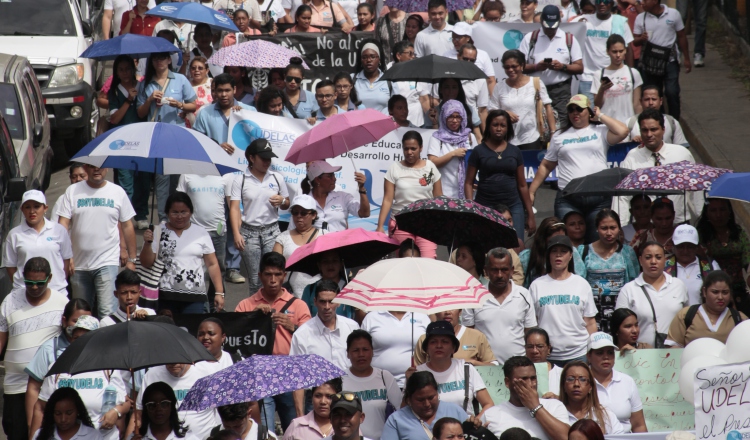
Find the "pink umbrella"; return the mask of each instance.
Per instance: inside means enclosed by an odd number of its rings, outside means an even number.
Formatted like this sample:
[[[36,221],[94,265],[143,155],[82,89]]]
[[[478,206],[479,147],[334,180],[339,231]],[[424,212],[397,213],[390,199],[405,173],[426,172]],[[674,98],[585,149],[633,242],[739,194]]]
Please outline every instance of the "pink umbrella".
[[[326,234],[321,236],[312,242],[296,249],[287,261],[287,270],[303,272],[312,275],[318,274],[317,259],[320,254],[332,250],[336,250],[346,266],[353,267],[369,265],[379,260],[391,252],[399,248],[399,242],[380,233],[365,230],[361,228],[355,228]]]
[[[301,55],[293,50],[284,47],[278,44],[262,40],[255,40],[222,48],[214,53],[208,60],[209,63],[218,66],[232,66],[262,68],[284,68],[289,64],[289,60],[293,57],[301,57]],[[302,62],[305,69],[309,69],[306,63]]]
[[[317,160],[323,160],[347,153],[353,149],[378,140],[399,126],[390,117],[373,109],[366,109],[352,111],[332,116],[299,137],[295,140],[287,155],[285,160],[294,164],[299,164]]]

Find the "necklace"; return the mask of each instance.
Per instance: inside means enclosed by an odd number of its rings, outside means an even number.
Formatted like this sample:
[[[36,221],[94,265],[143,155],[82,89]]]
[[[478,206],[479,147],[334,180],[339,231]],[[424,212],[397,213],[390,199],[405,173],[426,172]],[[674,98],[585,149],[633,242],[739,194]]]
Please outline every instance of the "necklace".
[[[500,160],[502,159],[502,154],[504,153],[505,149],[505,148],[500,149],[502,143],[495,148],[490,148],[493,152],[497,154],[497,159]],[[498,150],[499,148],[499,152]]]

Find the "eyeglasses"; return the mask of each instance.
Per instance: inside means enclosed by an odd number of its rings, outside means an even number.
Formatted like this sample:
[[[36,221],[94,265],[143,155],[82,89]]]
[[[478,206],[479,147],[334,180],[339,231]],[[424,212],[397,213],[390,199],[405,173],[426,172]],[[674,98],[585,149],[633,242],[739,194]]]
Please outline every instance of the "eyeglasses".
[[[292,216],[304,216],[312,213],[312,211],[304,210],[292,210],[291,213]]]
[[[348,90],[352,88],[352,86],[348,84],[340,84],[342,85],[337,85],[335,86],[335,90]]]
[[[191,65],[190,70],[196,70],[198,71],[205,70],[205,68],[201,66],[192,66]]]
[[[539,344],[533,345],[535,344],[529,344],[525,345],[525,348],[531,350],[535,348],[540,351],[548,347],[548,346],[543,344]]]
[[[462,116],[458,115],[451,115],[446,118],[448,120],[462,120],[463,118]]]
[[[334,98],[335,95],[331,94],[317,94],[315,95],[317,99],[329,100]]]
[[[47,284],[48,281],[50,277],[48,276],[43,280],[30,280],[24,279],[24,282],[26,286],[31,287],[41,287]]]
[[[301,83],[302,79],[301,77],[286,76],[285,80],[287,81],[285,82],[290,82]]]
[[[602,4],[610,4],[611,2],[611,0],[595,0],[595,4],[597,5]]]
[[[405,51],[398,54],[402,55],[413,56],[415,55],[415,52],[413,51]]]
[[[570,383],[571,384],[576,382],[577,380],[580,384],[584,385],[588,383],[589,379],[585,377],[579,376],[580,377],[571,376],[567,376],[565,379],[566,383]]]
[[[489,18],[485,16],[485,20],[488,22],[500,22],[502,17],[497,17]]]
[[[379,56],[377,55],[364,55],[360,58],[364,61],[365,60],[372,60],[379,59]]]
[[[157,408],[161,409],[165,409],[169,408],[172,404],[173,403],[169,400],[162,400],[164,401],[156,402],[148,402],[144,404],[145,408],[150,411],[152,411],[156,409]]]

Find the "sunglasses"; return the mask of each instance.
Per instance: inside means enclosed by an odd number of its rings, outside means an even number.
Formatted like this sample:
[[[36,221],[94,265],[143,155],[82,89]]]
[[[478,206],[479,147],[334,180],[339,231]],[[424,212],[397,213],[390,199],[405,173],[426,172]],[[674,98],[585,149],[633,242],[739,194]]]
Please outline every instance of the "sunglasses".
[[[301,83],[302,79],[301,77],[286,76],[285,80],[288,82]]]
[[[304,216],[312,213],[312,211],[302,210],[292,210],[291,213],[292,216]]]
[[[49,276],[43,280],[30,280],[24,279],[24,284],[29,287],[41,287],[47,284],[48,281],[50,277]]]
[[[166,409],[170,407],[171,407],[172,403],[170,400],[162,400],[164,401],[156,402],[149,402],[144,404],[145,408],[150,411],[152,411],[156,409],[157,408],[162,409]]]
[[[358,397],[353,393],[338,393],[332,396],[332,400],[335,402],[343,399],[349,402],[355,401]]]

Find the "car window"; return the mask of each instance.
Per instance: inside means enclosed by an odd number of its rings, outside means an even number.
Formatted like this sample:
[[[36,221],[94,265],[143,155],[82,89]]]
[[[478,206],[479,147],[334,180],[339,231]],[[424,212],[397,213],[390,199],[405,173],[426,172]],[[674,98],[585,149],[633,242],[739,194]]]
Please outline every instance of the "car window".
[[[78,36],[71,6],[71,0],[1,0],[0,5],[0,35],[30,35],[53,36]]]
[[[9,179],[17,174],[17,158],[14,146],[10,138],[9,130],[7,124],[0,120],[0,126],[2,126],[2,131],[0,134],[0,161],[2,161],[2,166],[0,166],[4,188],[7,187],[7,183]]]
[[[24,75],[22,82],[22,86],[19,87],[19,92],[22,93],[23,101],[25,103],[25,107],[28,111],[29,115],[28,116],[30,127],[34,127],[37,121],[38,121],[37,114],[38,113],[36,107],[34,102],[33,104],[33,94],[27,75]]]
[[[14,85],[10,84],[0,83],[0,110],[6,121],[11,138],[22,140],[26,138],[25,121],[24,123],[23,114]]]
[[[40,96],[37,91],[37,87],[35,87],[33,79],[28,72],[24,74],[24,84],[26,85],[29,95],[34,113],[35,122],[41,122],[43,118],[41,107],[43,102]]]

